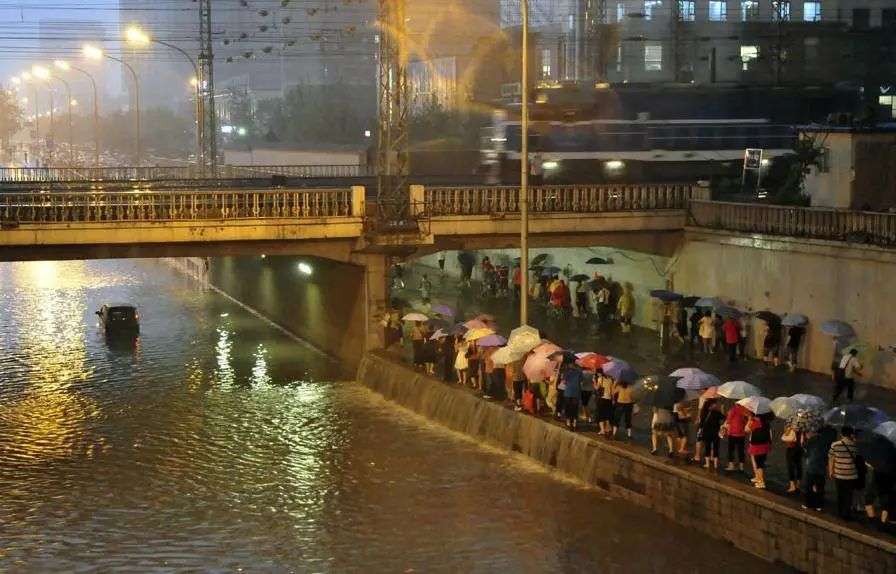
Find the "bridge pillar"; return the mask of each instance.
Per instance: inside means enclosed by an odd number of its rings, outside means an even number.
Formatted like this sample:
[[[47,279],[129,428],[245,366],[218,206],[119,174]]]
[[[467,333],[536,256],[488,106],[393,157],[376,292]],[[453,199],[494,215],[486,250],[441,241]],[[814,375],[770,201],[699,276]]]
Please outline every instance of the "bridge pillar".
[[[351,262],[364,268],[364,293],[365,299],[364,316],[364,329],[365,351],[380,349],[385,347],[384,329],[381,323],[388,305],[388,276],[389,268],[388,257],[381,253],[354,253]]]
[[[366,208],[366,190],[365,186],[351,186],[352,208],[352,216],[357,217],[364,217]]]

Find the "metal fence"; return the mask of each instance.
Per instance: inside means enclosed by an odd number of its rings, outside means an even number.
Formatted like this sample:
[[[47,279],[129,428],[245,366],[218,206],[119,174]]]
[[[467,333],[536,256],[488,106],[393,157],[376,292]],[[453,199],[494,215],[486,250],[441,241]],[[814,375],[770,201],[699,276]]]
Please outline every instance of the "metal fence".
[[[79,193],[21,193],[0,194],[0,219],[4,224],[15,223],[120,222],[263,219],[338,217],[352,217],[352,192],[348,189],[328,189],[324,190],[288,190],[262,191],[145,193],[141,192]]]
[[[583,213],[667,209],[685,209],[689,200],[698,192],[691,184],[638,184],[634,185],[593,185],[541,186],[531,188],[529,211],[535,213],[553,213],[558,212]],[[519,187],[478,187],[440,187],[426,188],[424,192],[425,208],[428,216],[475,215],[514,213],[519,211]]]
[[[0,183],[109,181],[113,182],[167,180],[259,178],[268,178],[274,176],[297,178],[327,178],[360,177],[368,174],[368,167],[361,165],[223,165],[217,167],[214,173],[209,173],[196,166],[126,167],[48,167],[44,168],[24,167],[0,167]]]
[[[694,200],[690,202],[689,213],[691,224],[699,227],[753,233],[811,238],[888,246],[896,245],[896,214],[834,209],[719,202]]]

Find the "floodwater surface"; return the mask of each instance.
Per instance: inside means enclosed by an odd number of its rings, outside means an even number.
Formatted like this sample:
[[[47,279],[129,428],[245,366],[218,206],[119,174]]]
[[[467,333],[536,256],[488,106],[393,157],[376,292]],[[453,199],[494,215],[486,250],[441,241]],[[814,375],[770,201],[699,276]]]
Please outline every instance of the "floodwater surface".
[[[338,366],[213,291],[204,290],[158,261],[123,261],[0,263],[0,572],[178,571],[247,572],[716,572],[776,572],[777,567],[570,480],[564,480],[515,455],[489,450],[387,403],[354,382],[332,382]],[[132,302],[140,308],[141,332],[137,342],[106,340],[93,313],[104,302]]]

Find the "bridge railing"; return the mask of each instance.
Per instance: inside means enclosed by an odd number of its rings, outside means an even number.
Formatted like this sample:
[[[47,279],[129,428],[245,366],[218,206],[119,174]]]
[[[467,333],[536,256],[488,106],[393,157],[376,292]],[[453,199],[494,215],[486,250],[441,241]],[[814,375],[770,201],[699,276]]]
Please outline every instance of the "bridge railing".
[[[295,178],[327,178],[360,177],[368,174],[367,166],[353,165],[222,165],[217,167],[214,173],[209,173],[196,166],[88,167],[0,167],[0,183],[107,181],[133,181],[252,178],[268,178],[274,175]]]
[[[698,227],[743,232],[861,243],[888,246],[896,246],[896,214],[834,209],[693,200],[689,206],[690,224]]]
[[[689,184],[633,184],[629,185],[589,185],[539,186],[531,188],[530,213],[590,213],[666,209],[685,209],[689,200],[701,191]],[[519,187],[483,186],[468,187],[428,187],[423,191],[425,208],[429,216],[481,215],[519,212]]]
[[[5,226],[11,223],[124,222],[263,219],[291,219],[360,216],[356,189],[296,190],[213,192],[120,192],[98,193],[87,192],[69,193],[20,193],[0,194],[0,220]]]

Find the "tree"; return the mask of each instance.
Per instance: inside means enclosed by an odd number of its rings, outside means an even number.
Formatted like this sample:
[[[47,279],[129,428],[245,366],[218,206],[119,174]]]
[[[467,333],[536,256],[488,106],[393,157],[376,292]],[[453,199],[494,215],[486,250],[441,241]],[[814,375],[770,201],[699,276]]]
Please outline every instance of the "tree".
[[[0,140],[5,146],[11,137],[23,128],[23,114],[18,102],[12,92],[9,92],[0,86]]]

